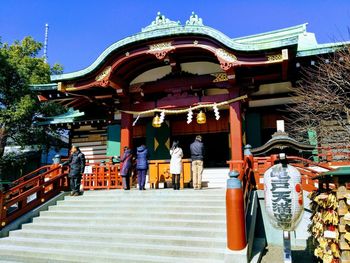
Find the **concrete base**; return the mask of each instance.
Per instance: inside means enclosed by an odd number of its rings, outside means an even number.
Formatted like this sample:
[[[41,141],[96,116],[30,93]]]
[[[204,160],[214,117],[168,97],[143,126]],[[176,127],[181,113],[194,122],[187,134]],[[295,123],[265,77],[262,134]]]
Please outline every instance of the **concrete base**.
[[[308,209],[310,201],[307,197],[308,193],[304,191],[304,212],[300,221],[298,225],[295,230],[296,231],[291,232],[291,242],[292,248],[305,249],[307,246],[307,240],[310,236],[307,230],[310,222],[311,211]],[[270,222],[267,214],[265,208],[264,197],[264,193],[262,190],[258,190],[258,196],[263,222],[264,230],[266,238],[267,244],[270,246],[276,246],[283,247],[283,231],[273,227]]]
[[[70,193],[68,192],[62,192],[48,201],[18,218],[11,223],[4,227],[0,232],[0,238],[9,236],[9,231],[20,229],[22,225],[23,224],[31,222],[33,218],[39,216],[40,212],[48,210],[48,206],[56,205],[57,201],[62,200],[63,200],[66,195]]]
[[[237,251],[233,251],[227,248],[225,252],[225,256],[224,261],[226,263],[247,263],[249,262],[248,257],[248,244],[244,249]]]

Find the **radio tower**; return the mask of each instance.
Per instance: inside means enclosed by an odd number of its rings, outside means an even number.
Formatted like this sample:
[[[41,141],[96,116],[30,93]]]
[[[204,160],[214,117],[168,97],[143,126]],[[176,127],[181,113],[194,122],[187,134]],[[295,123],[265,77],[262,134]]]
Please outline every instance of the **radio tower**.
[[[47,63],[47,59],[48,59],[47,55],[48,41],[48,34],[49,26],[47,22],[45,25],[45,34],[44,49],[44,62]]]

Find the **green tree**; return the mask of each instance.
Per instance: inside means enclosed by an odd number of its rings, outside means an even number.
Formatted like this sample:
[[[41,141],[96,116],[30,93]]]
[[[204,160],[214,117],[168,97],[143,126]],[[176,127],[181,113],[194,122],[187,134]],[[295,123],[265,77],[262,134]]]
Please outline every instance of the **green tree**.
[[[47,116],[54,115],[62,112],[62,110],[58,105],[53,106],[49,103],[40,104],[29,88],[29,84],[50,83],[50,73],[62,73],[62,67],[56,63],[52,68],[45,62],[43,58],[37,57],[43,45],[30,37],[25,37],[21,42],[17,41],[10,45],[6,43],[0,43],[0,159],[4,153],[4,149],[10,138],[16,144],[21,146],[35,144],[39,144],[47,139],[47,132],[42,128],[32,126],[33,117],[37,114],[43,113]]]

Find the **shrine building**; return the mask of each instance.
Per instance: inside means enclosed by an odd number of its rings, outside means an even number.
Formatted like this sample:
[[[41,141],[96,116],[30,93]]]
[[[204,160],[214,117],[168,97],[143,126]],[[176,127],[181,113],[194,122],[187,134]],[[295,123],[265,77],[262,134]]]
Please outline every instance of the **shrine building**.
[[[53,101],[66,107],[67,113],[59,116],[39,118],[37,125],[54,125],[70,130],[70,142],[80,146],[87,158],[96,161],[111,156],[118,156],[125,145],[134,149],[143,143],[147,146],[152,160],[169,160],[169,148],[174,139],[179,140],[184,152],[184,158],[190,158],[189,146],[198,134],[202,135],[206,150],[204,163],[206,167],[224,167],[228,160],[241,160],[243,155],[243,146],[248,143],[254,147],[259,147],[268,141],[276,130],[276,120],[286,119],[286,105],[293,103],[293,89],[301,78],[302,68],[313,66],[322,57],[330,54],[342,47],[343,43],[318,44],[314,34],[307,32],[307,24],[299,25],[254,35],[236,38],[232,38],[205,24],[194,12],[185,23],[175,22],[158,13],[154,21],[139,32],[116,42],[103,51],[91,65],[80,71],[51,76],[52,83],[32,86],[41,101]]]

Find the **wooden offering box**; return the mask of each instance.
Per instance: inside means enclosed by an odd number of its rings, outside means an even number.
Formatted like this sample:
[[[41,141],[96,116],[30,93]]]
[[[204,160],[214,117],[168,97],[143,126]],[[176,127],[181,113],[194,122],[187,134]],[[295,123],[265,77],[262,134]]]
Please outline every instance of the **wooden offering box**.
[[[157,188],[159,187],[159,183],[165,183],[170,184],[172,181],[172,176],[170,173],[170,160],[153,160],[149,161],[149,179],[150,187],[153,188]],[[182,168],[182,172],[180,175],[180,188],[183,189],[185,185],[185,184],[189,184],[191,181],[191,159],[183,159],[182,162],[183,167]]]

